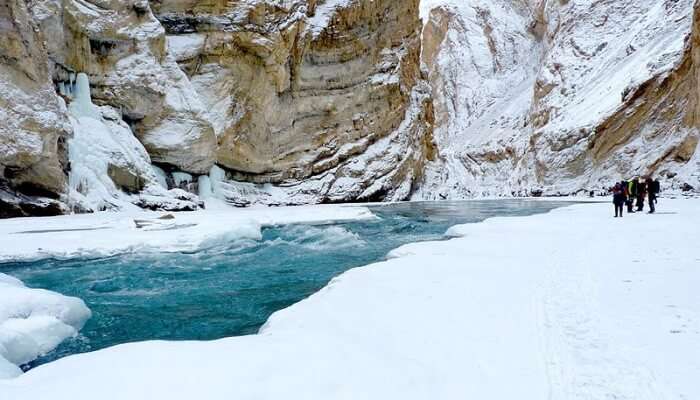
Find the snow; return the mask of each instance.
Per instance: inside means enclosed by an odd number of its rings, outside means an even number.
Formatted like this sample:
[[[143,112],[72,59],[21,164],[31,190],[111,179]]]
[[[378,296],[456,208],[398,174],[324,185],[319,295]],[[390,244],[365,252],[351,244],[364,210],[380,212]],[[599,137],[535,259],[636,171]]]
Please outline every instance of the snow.
[[[167,203],[171,205],[187,205],[187,201],[178,200],[178,192],[168,191],[165,171],[151,164],[151,159],[143,145],[134,135],[131,129],[123,120],[119,111],[109,106],[96,107],[91,100],[89,79],[85,73],[78,73],[74,89],[75,95],[69,106],[70,120],[73,126],[73,135],[68,142],[70,166],[68,203],[70,207],[90,211],[113,210],[134,211],[139,208],[134,204],[146,199],[151,203]],[[108,174],[110,166],[120,168],[136,176],[144,182],[144,189],[141,196],[129,195],[116,186]],[[183,173],[173,173],[177,185],[185,181],[189,183],[192,179],[191,175]]]
[[[181,61],[195,58],[195,57],[201,53],[206,43],[206,35],[200,34],[184,34],[180,35],[166,35],[167,41],[168,53],[173,55],[173,56],[177,61]]]
[[[388,261],[348,271],[312,297],[273,315],[258,335],[203,342],[146,342],[119,346],[92,353],[69,357],[33,370],[0,386],[5,400],[34,398],[71,399],[106,398],[228,399],[232,398],[355,399],[547,399],[693,399],[700,398],[700,291],[700,257],[698,253],[700,201],[660,199],[658,215],[634,214],[615,220],[611,204],[576,205],[538,216],[495,219],[450,229],[458,237],[449,241],[412,244],[396,250]]]
[[[320,224],[332,221],[343,221],[368,219],[375,217],[367,208],[358,206],[311,206],[275,208],[259,207],[244,209],[235,209],[214,198],[207,200],[207,210],[192,212],[170,213],[175,219],[157,219],[169,213],[135,210],[43,218],[24,218],[0,220],[0,262],[37,259],[49,257],[64,258],[84,256],[94,257],[133,252],[157,251],[164,252],[195,251],[237,238],[261,238],[261,227],[282,224],[305,223]],[[135,220],[148,222],[151,227],[138,229]]]
[[[413,199],[462,198],[497,195],[526,195],[538,188],[551,195],[606,188],[615,180],[653,173],[660,176],[664,184],[677,190],[684,182],[694,186],[697,179],[680,172],[697,166],[686,167],[665,158],[676,149],[677,141],[698,135],[677,120],[663,121],[658,111],[649,111],[626,138],[620,138],[611,152],[592,154],[592,146],[610,118],[624,111],[631,118],[639,103],[629,101],[628,95],[645,84],[662,81],[681,65],[693,28],[693,1],[615,0],[585,1],[422,0],[420,12],[424,22],[422,60],[429,73],[436,115],[435,141],[441,157],[426,168],[424,181]],[[686,106],[674,105],[661,114],[679,112]],[[666,178],[666,171],[677,173],[676,178]],[[647,95],[649,104],[654,103],[653,95]]]
[[[29,362],[57,347],[62,341],[77,334],[84,324],[92,314],[81,299],[63,296],[57,293],[44,290],[27,288],[21,281],[4,274],[0,273],[0,379],[12,378],[21,375],[19,366]]]
[[[316,6],[314,15],[306,21],[309,27],[308,29],[311,33],[313,38],[318,37],[330,24],[335,13],[340,9],[346,8],[351,5],[353,0],[326,0],[326,1]]]

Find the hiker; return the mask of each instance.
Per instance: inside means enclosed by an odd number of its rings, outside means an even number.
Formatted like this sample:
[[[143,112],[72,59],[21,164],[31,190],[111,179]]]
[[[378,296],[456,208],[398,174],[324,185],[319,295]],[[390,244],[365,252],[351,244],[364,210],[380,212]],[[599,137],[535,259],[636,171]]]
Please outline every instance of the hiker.
[[[655,195],[654,200],[655,198],[655,203],[658,203],[658,195],[660,194],[661,190],[660,181],[657,179],[655,179],[654,182],[654,187]]]
[[[636,194],[637,204],[636,202],[637,210],[635,211],[641,212],[643,211],[645,198],[647,195],[647,191],[646,184],[643,180],[637,179],[636,184]]]
[[[621,183],[616,183],[612,189],[613,195],[613,203],[615,207],[615,218],[619,217],[623,217],[623,206],[625,202],[624,189]]]
[[[634,200],[636,197],[636,184],[635,179],[631,179],[631,180],[627,182],[627,200],[626,198],[627,212],[630,213],[634,213],[634,209],[633,208],[634,204]]]
[[[657,200],[657,196],[660,191],[660,184],[658,180],[655,180],[648,176],[646,183],[648,194],[648,200],[650,209],[649,213],[652,214],[655,212],[655,207]]]

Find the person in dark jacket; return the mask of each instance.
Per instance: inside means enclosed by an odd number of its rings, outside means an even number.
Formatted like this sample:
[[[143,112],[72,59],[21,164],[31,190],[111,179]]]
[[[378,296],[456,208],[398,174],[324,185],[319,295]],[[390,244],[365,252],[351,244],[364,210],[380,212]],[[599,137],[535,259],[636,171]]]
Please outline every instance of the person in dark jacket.
[[[623,217],[623,208],[625,201],[625,192],[621,183],[616,183],[612,189],[613,195],[613,203],[615,207],[615,218],[619,217]]]
[[[648,200],[650,209],[649,213],[652,214],[655,212],[655,207],[657,200],[657,196],[660,191],[660,185],[658,180],[655,180],[648,176],[646,183],[648,194]]]
[[[637,200],[636,204],[637,208],[637,211],[642,212],[644,208],[644,204],[645,198],[647,195],[647,190],[645,181],[640,179],[637,179],[636,186],[636,192]]]
[[[658,203],[658,197],[661,191],[660,181],[657,179],[655,179],[654,182],[655,199],[655,203]]]

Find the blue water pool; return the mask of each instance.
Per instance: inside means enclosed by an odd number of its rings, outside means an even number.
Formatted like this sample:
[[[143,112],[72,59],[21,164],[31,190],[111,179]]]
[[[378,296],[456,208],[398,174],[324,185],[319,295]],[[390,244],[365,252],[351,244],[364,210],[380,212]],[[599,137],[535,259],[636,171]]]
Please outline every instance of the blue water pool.
[[[78,337],[63,343],[58,349],[25,367],[27,369],[67,355],[95,350],[122,343],[156,339],[179,340],[204,340],[255,333],[272,313],[299,301],[322,288],[334,277],[349,269],[384,259],[390,250],[410,242],[442,239],[447,228],[456,224],[478,222],[493,216],[518,216],[540,213],[571,203],[518,200],[495,200],[462,202],[412,203],[372,207],[372,211],[381,218],[377,220],[318,226],[298,225],[272,227],[264,230],[262,240],[239,240],[195,253],[157,254],[130,254],[98,259],[44,260],[33,262],[0,264],[0,271],[21,279],[29,286],[43,288],[82,298],[94,313]]]

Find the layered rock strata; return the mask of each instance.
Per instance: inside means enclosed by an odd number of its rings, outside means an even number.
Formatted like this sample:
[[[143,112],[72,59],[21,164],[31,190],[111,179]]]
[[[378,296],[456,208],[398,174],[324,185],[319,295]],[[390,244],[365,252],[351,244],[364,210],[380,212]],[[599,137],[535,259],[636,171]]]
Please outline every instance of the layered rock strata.
[[[168,32],[169,47],[210,112],[218,140],[217,163],[228,171],[229,180],[259,184],[275,184],[275,190],[259,185],[243,192],[254,197],[253,201],[296,203],[377,199],[404,199],[410,194],[426,160],[432,158],[432,111],[427,87],[420,75],[420,21],[418,17],[418,1],[330,1],[292,1],[272,3],[260,1],[237,1],[221,3],[205,1],[165,1],[153,3],[154,11]],[[242,197],[232,189],[229,196]]]

